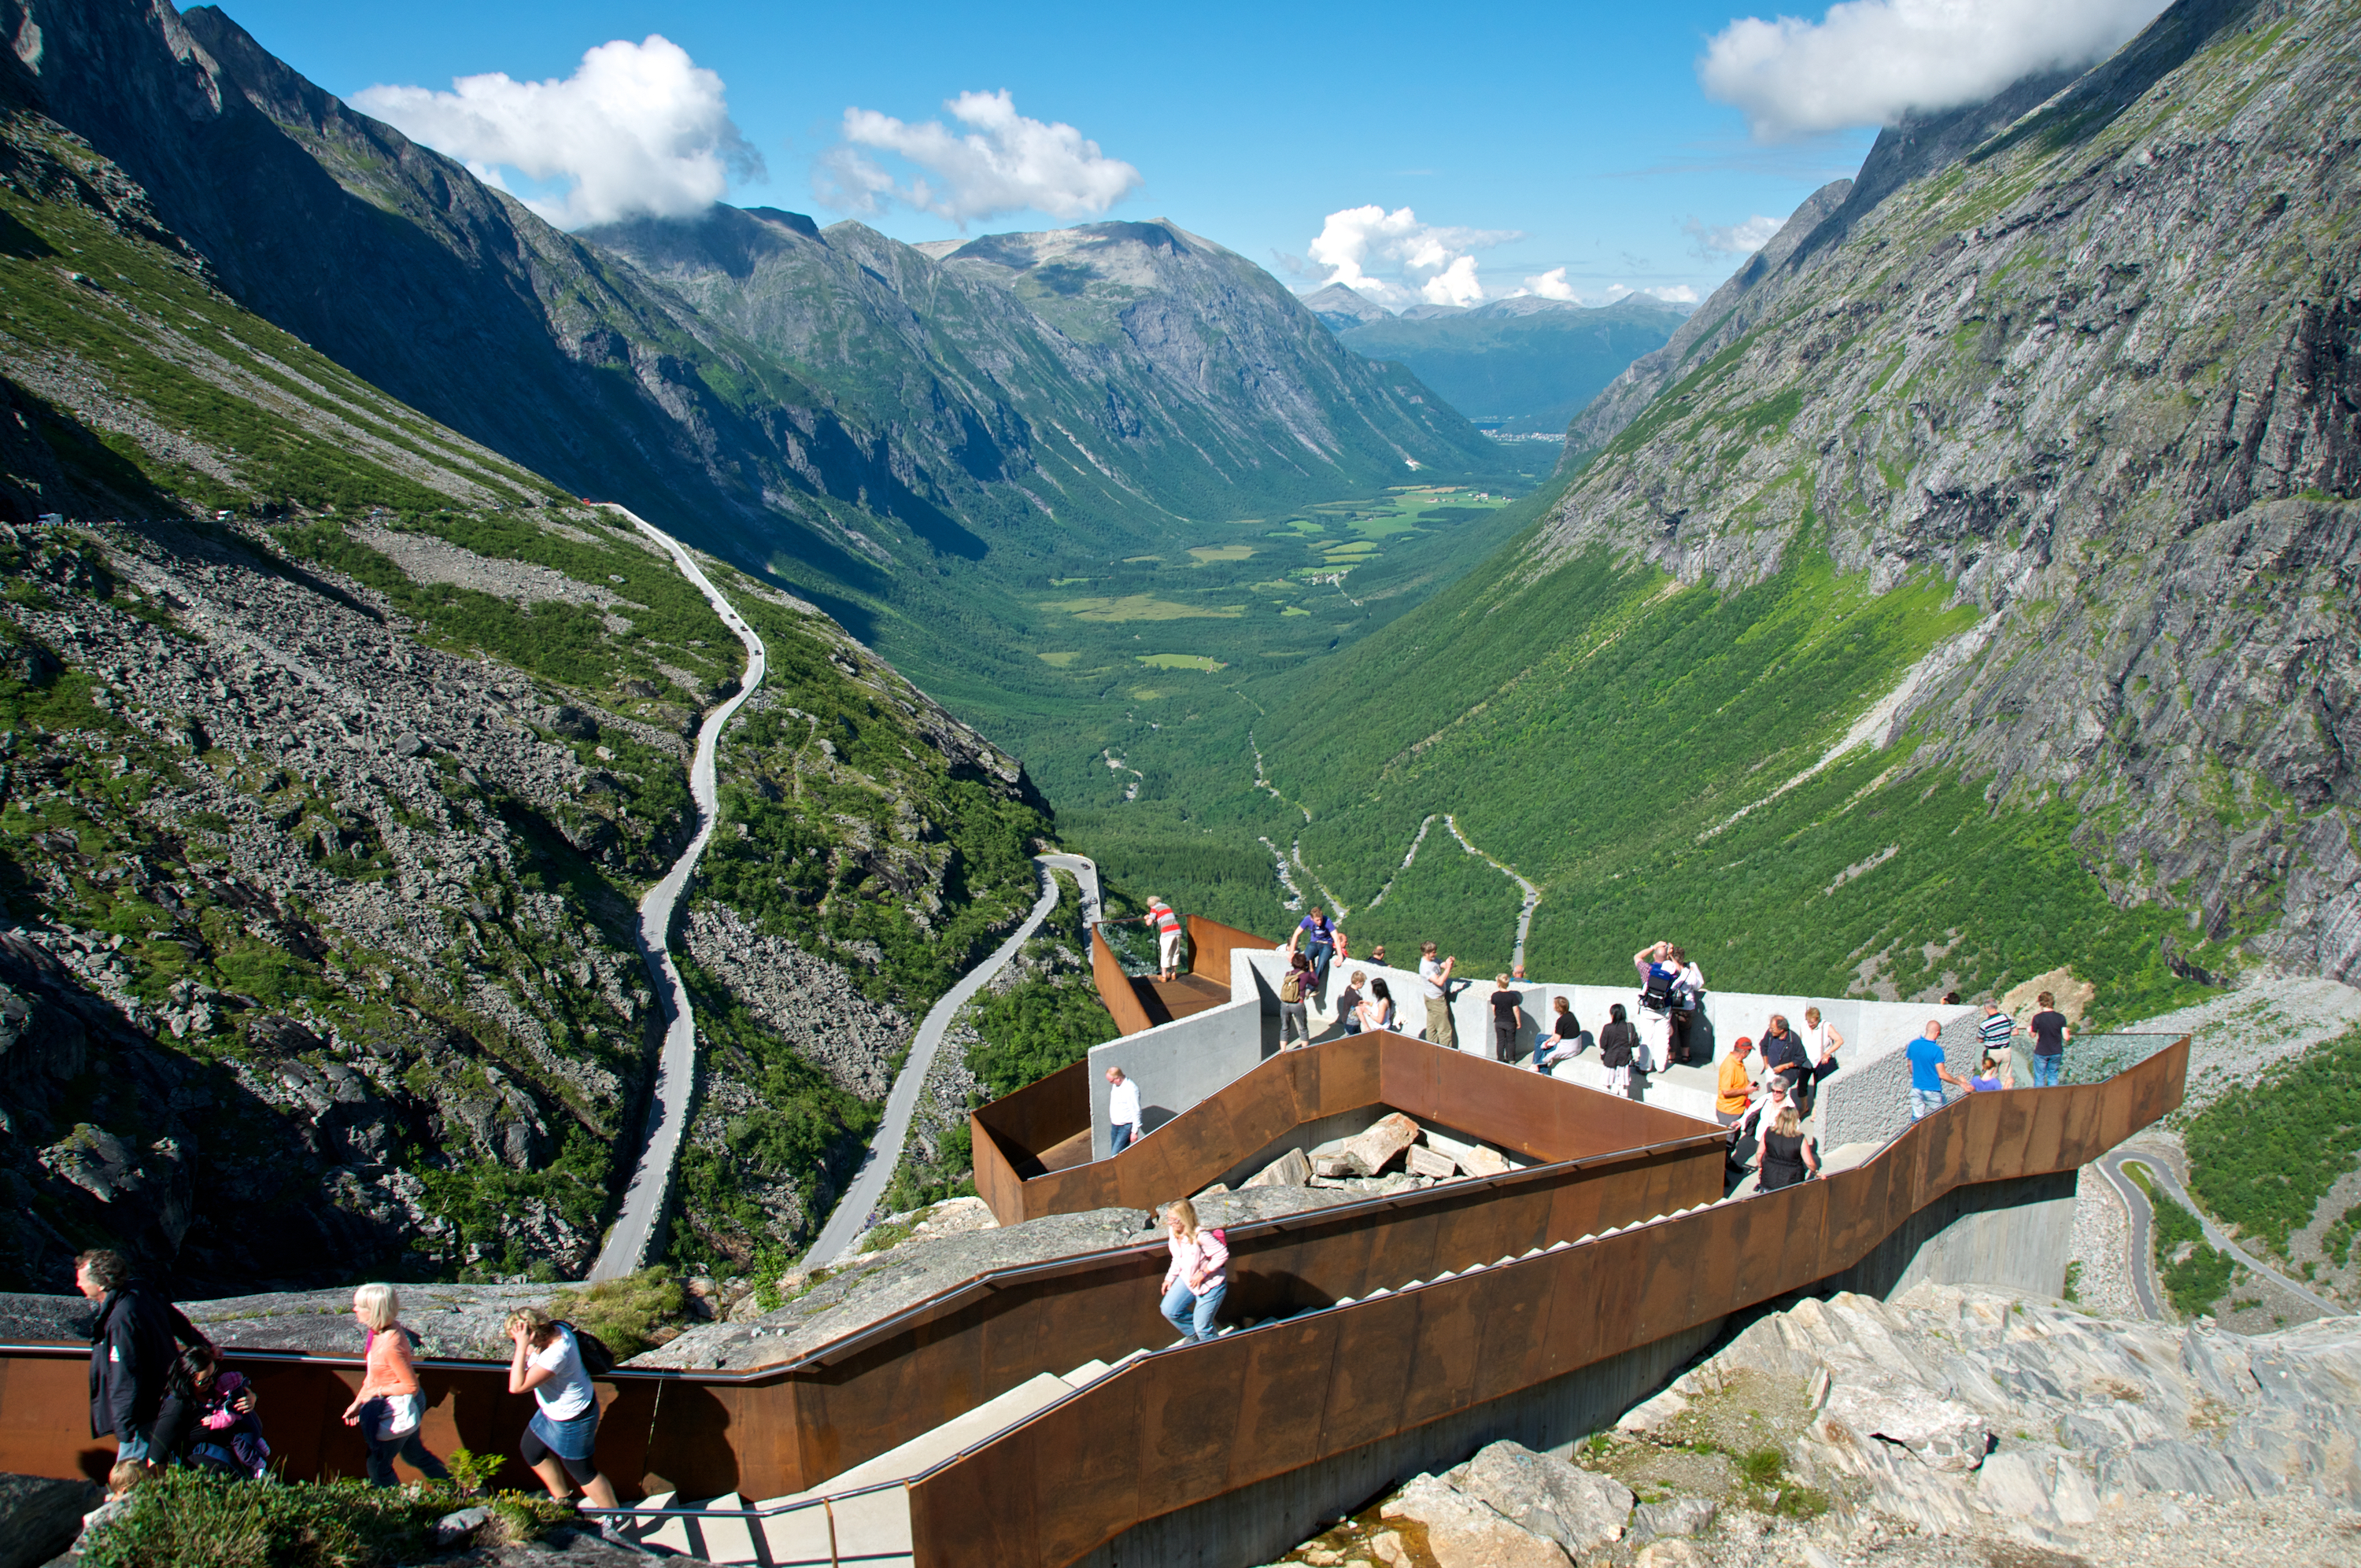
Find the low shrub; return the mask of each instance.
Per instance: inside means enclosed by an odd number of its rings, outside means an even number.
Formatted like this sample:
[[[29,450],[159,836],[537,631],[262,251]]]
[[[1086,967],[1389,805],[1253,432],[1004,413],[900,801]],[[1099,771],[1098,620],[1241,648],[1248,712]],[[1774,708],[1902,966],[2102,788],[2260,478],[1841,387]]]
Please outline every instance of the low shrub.
[[[558,1293],[550,1303],[550,1312],[597,1336],[620,1362],[675,1337],[686,1319],[683,1285],[668,1267],[658,1264],[620,1279],[607,1280]]]
[[[326,1483],[269,1484],[228,1478],[190,1469],[160,1472],[135,1491],[125,1512],[92,1531],[79,1560],[84,1568],[385,1568],[430,1554],[434,1522],[467,1503],[454,1487],[438,1484],[381,1489],[352,1478]],[[495,1500],[500,1535],[511,1541],[532,1540],[571,1510],[545,1497],[510,1493]]]

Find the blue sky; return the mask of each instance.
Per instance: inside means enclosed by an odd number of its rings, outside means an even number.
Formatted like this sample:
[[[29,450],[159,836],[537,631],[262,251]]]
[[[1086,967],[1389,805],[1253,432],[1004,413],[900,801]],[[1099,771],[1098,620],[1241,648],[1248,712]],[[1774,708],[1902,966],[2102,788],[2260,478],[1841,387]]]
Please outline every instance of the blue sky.
[[[943,108],[958,93],[1007,92],[1016,116],[1069,126],[1138,175],[1101,181],[1098,196],[1126,187],[1104,211],[1024,209],[971,216],[965,233],[1004,232],[1104,217],[1167,216],[1309,287],[1331,269],[1293,270],[1331,214],[1371,204],[1446,230],[1428,260],[1472,256],[1484,293],[1497,297],[1563,267],[1556,291],[1596,301],[1614,288],[1708,293],[1744,253],[1710,249],[1710,233],[1786,214],[1821,182],[1853,172],[1873,137],[1876,103],[1812,112],[1861,124],[1830,128],[1787,106],[1802,98],[1781,71],[1856,75],[1861,51],[1880,49],[1879,17],[1927,0],[1856,0],[1867,42],[1828,27],[1755,39],[1775,58],[1739,61],[1770,85],[1706,93],[1697,64],[1714,38],[1742,45],[1729,0],[1643,7],[1580,5],[1444,16],[1399,5],[1323,10],[1204,3],[1177,11],[1082,5],[861,6],[716,3],[689,7],[605,0],[491,5],[419,0],[401,7],[247,0],[226,8],[266,48],[342,97],[384,83],[447,93],[455,77],[499,71],[522,82],[571,78],[594,46],[662,34],[722,84],[729,117],[768,170],[764,181],[731,180],[727,200],[839,217],[813,192],[814,163],[842,148],[847,109],[969,130]],[[511,145],[422,93],[406,114],[376,110],[460,156]],[[950,218],[890,200],[863,220],[906,241],[962,233]],[[1370,288],[1399,292],[1432,273],[1377,247],[1367,253]],[[868,166],[908,192],[914,166],[873,146]],[[577,148],[585,140],[560,124],[497,133]],[[564,170],[509,184],[555,201],[574,181]],[[2143,20],[2154,0],[2085,0],[2103,7]],[[558,99],[518,93],[517,115],[542,115]],[[1807,44],[1841,58],[1805,60]],[[1935,70],[1959,50],[1934,49]],[[1750,124],[1785,139],[1755,140]],[[629,178],[608,182],[631,201]]]

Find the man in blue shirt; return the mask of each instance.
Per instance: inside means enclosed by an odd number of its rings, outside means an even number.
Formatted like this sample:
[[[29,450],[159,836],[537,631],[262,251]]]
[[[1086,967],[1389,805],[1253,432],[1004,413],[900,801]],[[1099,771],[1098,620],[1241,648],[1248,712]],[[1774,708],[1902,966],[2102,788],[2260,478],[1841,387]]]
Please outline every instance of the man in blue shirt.
[[[1920,1037],[1913,1040],[1906,1051],[1911,1071],[1911,1102],[1910,1120],[1915,1123],[1932,1112],[1944,1108],[1946,1082],[1966,1089],[1967,1085],[1949,1069],[1940,1037],[1943,1029],[1939,1021],[1929,1019]]]

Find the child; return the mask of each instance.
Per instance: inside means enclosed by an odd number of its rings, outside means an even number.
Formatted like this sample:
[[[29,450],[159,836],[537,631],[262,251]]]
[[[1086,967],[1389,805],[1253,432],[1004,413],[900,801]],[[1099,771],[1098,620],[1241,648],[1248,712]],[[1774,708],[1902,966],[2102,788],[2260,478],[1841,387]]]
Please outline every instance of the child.
[[[109,1471],[105,1498],[98,1507],[82,1516],[82,1526],[85,1533],[121,1516],[127,1509],[131,1493],[149,1477],[152,1467],[144,1460],[118,1460]]]

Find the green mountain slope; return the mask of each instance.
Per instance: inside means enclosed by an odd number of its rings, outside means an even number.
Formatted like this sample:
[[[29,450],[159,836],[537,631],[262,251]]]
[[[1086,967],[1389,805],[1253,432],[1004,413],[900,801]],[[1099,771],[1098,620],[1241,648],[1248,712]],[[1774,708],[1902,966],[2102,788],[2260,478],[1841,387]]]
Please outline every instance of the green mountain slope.
[[[1600,308],[1528,297],[1499,301],[1460,313],[1413,319],[1389,317],[1338,328],[1338,341],[1357,355],[1402,362],[1455,408],[1475,419],[1496,421],[1506,433],[1556,432],[1635,360],[1661,347],[1686,319],[1686,310],[1635,294]]]
[[[19,105],[0,126],[0,901],[6,1124],[0,1130],[0,1283],[60,1289],[80,1246],[119,1245],[186,1286],[229,1290],[354,1277],[575,1272],[589,1259],[634,1150],[656,1020],[632,931],[632,904],[686,843],[687,737],[740,671],[738,643],[697,592],[633,530],[368,384],[228,298],[136,182],[53,121]],[[855,1160],[911,1020],[1031,903],[1044,812],[1020,769],[810,607],[717,563],[709,568],[767,641],[771,674],[722,744],[723,819],[675,940],[712,1036],[673,1250],[676,1262],[729,1268],[794,1250]],[[40,525],[41,513],[124,521]]]
[[[1706,322],[1672,378],[1543,508],[1537,526],[1458,585],[1319,668],[1247,688],[1271,790],[1209,841],[1301,840],[1300,873],[1345,899],[1361,942],[1434,934],[1485,968],[1507,958],[1515,898],[1436,854],[1439,819],[1407,872],[1400,862],[1424,818],[1449,812],[1471,842],[1543,884],[1530,958],[1539,972],[1611,976],[1643,938],[1683,937],[1719,982],[1908,996],[1993,988],[2065,963],[2100,981],[2103,1015],[2136,1014],[2257,959],[2345,977],[2361,962],[2361,865],[2352,835],[2361,641],[2352,587],[2361,472],[2352,147],[2361,144],[2361,12],[2347,3],[2286,7],[2179,5],[2105,65],[1929,126],[1901,126],[1744,291],[1751,326],[1723,344]],[[1174,792],[1204,795],[1175,758]]]

